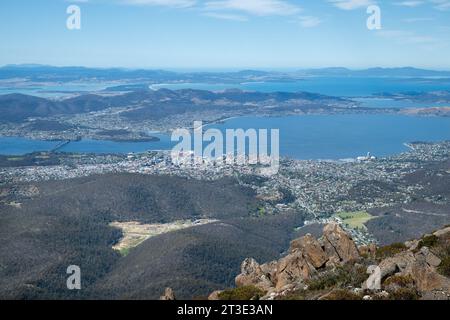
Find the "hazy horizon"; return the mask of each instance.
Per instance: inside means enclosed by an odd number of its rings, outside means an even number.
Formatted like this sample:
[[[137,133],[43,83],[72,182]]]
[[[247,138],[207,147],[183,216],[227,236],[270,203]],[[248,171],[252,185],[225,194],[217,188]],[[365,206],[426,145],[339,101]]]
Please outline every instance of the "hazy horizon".
[[[405,65],[407,66],[394,66],[390,67],[378,66],[371,66],[359,68],[355,68],[344,66],[336,66],[310,67],[306,66],[302,67],[287,67],[283,68],[267,67],[231,67],[227,68],[221,67],[197,67],[187,68],[167,67],[153,66],[145,67],[147,66],[138,67],[110,66],[106,67],[98,66],[76,65],[57,65],[33,63],[21,63],[17,64],[13,63],[14,64],[8,64],[0,65],[0,68],[13,67],[39,67],[62,68],[79,68],[107,70],[107,69],[130,70],[149,70],[147,71],[158,70],[173,72],[233,72],[252,71],[275,72],[294,72],[312,70],[341,69],[346,69],[350,71],[362,71],[374,69],[383,69],[387,70],[392,69],[413,69],[443,72],[450,71],[450,67],[446,68],[427,68]]]

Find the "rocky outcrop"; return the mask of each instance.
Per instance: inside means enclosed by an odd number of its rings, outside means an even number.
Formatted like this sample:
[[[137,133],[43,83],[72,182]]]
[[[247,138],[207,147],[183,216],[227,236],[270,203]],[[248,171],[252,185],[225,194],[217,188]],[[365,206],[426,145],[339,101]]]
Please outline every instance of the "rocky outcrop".
[[[272,284],[276,290],[281,290],[288,285],[297,282],[310,278],[316,271],[313,265],[309,262],[304,253],[300,251],[297,251],[293,253],[288,255],[279,261],[276,268],[274,280]]]
[[[450,226],[448,227],[447,227],[443,229],[437,231],[432,234],[440,238],[444,237],[450,234]]]
[[[400,272],[405,272],[406,269],[411,266],[415,259],[414,255],[411,251],[407,251],[398,254],[393,257],[386,258],[380,262],[378,266],[381,272],[381,277],[382,279]]]
[[[377,249],[376,245],[374,243],[367,245],[363,245],[359,247],[358,248],[359,253],[362,257],[369,258],[375,258]]]
[[[430,249],[426,247],[422,247],[420,251],[414,255],[415,258],[409,267],[406,273],[411,275],[414,280],[416,284],[417,289],[422,292],[428,292],[438,290],[450,292],[450,279],[444,276],[439,274],[435,269],[441,264],[441,259],[434,254]]]
[[[336,223],[325,225],[322,237],[318,239],[309,234],[292,241],[287,255],[279,260],[259,265],[254,259],[248,258],[242,263],[241,272],[235,279],[236,287],[253,286],[267,292],[263,299],[275,299],[294,293],[301,293],[311,299],[320,299],[325,297],[360,298],[365,300],[384,299],[450,299],[450,279],[438,271],[445,259],[449,259],[448,255],[450,247],[450,227],[439,230],[421,239],[409,241],[403,244],[383,248],[378,255],[385,258],[376,257],[378,249],[375,244],[357,247],[351,237]],[[340,286],[339,280],[324,281],[322,286],[315,285],[315,289],[308,289],[311,282],[329,277],[340,272],[340,278],[346,269],[356,273],[347,275],[347,279],[351,278],[362,279],[357,284]],[[210,299],[218,299],[218,291],[210,295]],[[308,290],[315,291],[308,295]]]
[[[163,296],[160,297],[160,300],[171,301],[175,300],[175,295],[172,289],[170,288],[166,288]]]
[[[240,287],[252,285],[257,287],[262,290],[267,291],[272,286],[272,282],[270,279],[270,274],[265,266],[261,267],[253,258],[248,258],[244,260],[241,266],[241,274],[236,277],[235,282],[237,287]],[[263,267],[265,269],[263,272]]]
[[[357,247],[353,241],[347,233],[336,223],[332,223],[325,226],[323,232],[323,240],[326,253],[330,260],[334,262],[345,263],[358,260],[360,257]]]
[[[217,290],[213,292],[208,296],[208,300],[211,301],[215,301],[220,300],[220,296],[219,295],[224,291],[220,290]]]
[[[416,244],[410,248],[416,248],[412,250],[409,249],[392,257],[385,259],[378,265],[381,271],[381,278],[384,279],[390,276],[396,275],[401,276],[409,276],[414,281],[416,289],[423,294],[438,290],[450,292],[450,279],[438,273],[436,268],[441,264],[441,260],[429,247],[422,247],[418,251]],[[444,233],[441,235],[445,235],[448,233]]]
[[[254,286],[266,292],[272,293],[284,291],[302,284],[304,280],[310,279],[314,275],[320,270],[330,265],[335,266],[358,260],[360,256],[357,248],[354,242],[340,226],[336,224],[330,224],[324,227],[323,237],[319,240],[315,239],[312,235],[308,234],[298,239],[292,241],[288,255],[279,260],[260,265],[253,259],[249,258],[244,261],[241,266],[241,273],[236,277],[235,281],[236,287],[250,286]]]
[[[312,235],[308,234],[304,236],[291,242],[290,251],[295,252],[299,251],[302,252],[307,261],[315,268],[319,268],[323,267],[328,260],[328,258],[320,243],[312,236]]]

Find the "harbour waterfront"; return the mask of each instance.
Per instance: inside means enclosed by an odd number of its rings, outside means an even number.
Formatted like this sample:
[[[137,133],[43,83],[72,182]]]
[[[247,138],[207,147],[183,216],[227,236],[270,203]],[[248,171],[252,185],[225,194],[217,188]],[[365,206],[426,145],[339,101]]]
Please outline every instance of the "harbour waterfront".
[[[431,142],[435,141],[450,140],[450,118],[428,117],[413,117],[397,115],[316,115],[273,117],[244,117],[231,119],[222,124],[212,125],[222,131],[228,128],[258,129],[263,128],[271,129],[280,128],[280,154],[285,157],[290,157],[296,159],[337,159],[354,158],[358,156],[365,155],[369,152],[377,156],[388,156],[408,150],[404,143],[419,141]]]
[[[280,156],[298,159],[338,159],[355,158],[370,152],[377,156],[387,156],[408,150],[404,144],[408,142],[421,141],[431,142],[435,141],[450,140],[450,118],[440,117],[421,117],[380,114],[376,115],[317,115],[270,117],[258,117],[254,116],[234,118],[221,123],[208,125],[203,129],[216,128],[223,132],[227,129],[280,129]],[[84,140],[72,142],[62,147],[58,152],[83,153],[94,153],[98,154],[113,153],[123,154],[144,152],[150,150],[170,150],[176,143],[170,141],[170,136],[158,134],[159,142],[119,142],[96,140]],[[59,142],[53,141],[43,141],[14,137],[0,137],[0,154],[7,155],[20,155],[37,151],[48,151],[57,146]]]

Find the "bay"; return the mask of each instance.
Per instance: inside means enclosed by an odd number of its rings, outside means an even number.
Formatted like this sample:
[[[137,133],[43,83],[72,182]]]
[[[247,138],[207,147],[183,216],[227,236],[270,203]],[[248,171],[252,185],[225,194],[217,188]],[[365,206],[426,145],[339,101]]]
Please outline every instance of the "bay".
[[[282,156],[298,159],[336,159],[355,158],[369,152],[378,157],[396,154],[408,150],[404,143],[418,141],[424,141],[428,142],[450,140],[450,118],[438,117],[423,117],[381,114],[375,115],[358,115],[318,115],[267,117],[248,116],[230,119],[223,123],[206,125],[205,129],[216,128],[224,132],[228,129],[280,129],[280,152]],[[132,152],[144,152],[150,150],[170,150],[175,143],[170,141],[170,137],[165,135],[157,135],[161,140],[157,142],[144,142],[140,143],[91,140],[83,140],[71,143],[59,150],[61,152],[86,153],[115,153],[124,154]],[[36,151],[48,151],[56,146],[58,142],[53,142],[16,138],[0,137],[0,154],[19,155]]]
[[[383,93],[417,92],[420,91],[426,92],[444,90],[449,90],[450,86],[448,81],[434,81],[421,79],[397,78],[388,78],[330,77],[310,77],[299,81],[285,82],[251,82],[231,84],[209,83],[185,83],[167,84],[151,85],[152,89],[166,88],[175,90],[180,89],[197,89],[215,91],[219,91],[229,89],[239,89],[252,91],[269,92],[294,92],[303,91],[333,96],[362,97]]]

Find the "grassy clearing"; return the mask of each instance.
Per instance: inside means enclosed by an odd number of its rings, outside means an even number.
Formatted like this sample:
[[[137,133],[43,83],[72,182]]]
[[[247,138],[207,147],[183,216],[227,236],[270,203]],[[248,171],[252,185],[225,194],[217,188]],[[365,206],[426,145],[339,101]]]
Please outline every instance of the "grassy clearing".
[[[354,229],[367,229],[365,225],[365,223],[375,218],[375,217],[369,214],[368,212],[364,211],[360,211],[356,212],[342,212],[335,215],[340,218],[347,227]]]
[[[110,226],[121,229],[123,234],[122,238],[118,243],[113,246],[113,249],[119,251],[122,256],[128,255],[131,249],[137,247],[143,242],[152,237],[166,233],[191,227],[215,222],[216,220],[203,219],[195,221],[177,221],[165,224],[142,224],[136,221],[122,222],[114,222],[110,224]]]

